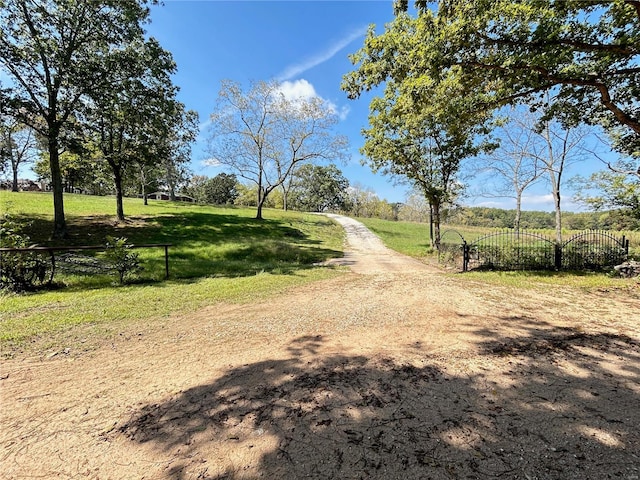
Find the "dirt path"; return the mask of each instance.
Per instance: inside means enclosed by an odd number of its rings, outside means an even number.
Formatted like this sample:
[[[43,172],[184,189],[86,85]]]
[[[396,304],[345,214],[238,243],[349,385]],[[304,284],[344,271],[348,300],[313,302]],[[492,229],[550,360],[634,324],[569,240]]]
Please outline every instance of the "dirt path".
[[[433,268],[386,250],[357,224],[345,223],[350,245],[344,260],[354,271],[335,279],[304,286],[272,299],[246,306],[216,305],[188,315],[162,320],[122,332],[119,339],[88,354],[63,353],[47,359],[17,358],[3,362],[0,378],[0,478],[181,479],[329,479],[445,479],[449,478],[568,479],[640,478],[640,306],[637,292],[626,295],[610,292],[587,293],[532,285],[529,289],[490,288],[459,277],[445,276]]]

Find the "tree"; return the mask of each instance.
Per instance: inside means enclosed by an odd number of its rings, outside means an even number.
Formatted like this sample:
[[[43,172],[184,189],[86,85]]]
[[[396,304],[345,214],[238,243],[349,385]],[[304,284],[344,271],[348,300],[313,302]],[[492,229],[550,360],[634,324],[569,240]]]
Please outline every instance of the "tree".
[[[425,223],[429,221],[430,208],[428,203],[420,191],[419,192],[411,193],[404,203],[399,207],[398,218],[399,220],[412,222]]]
[[[513,221],[513,226],[516,231],[520,229],[522,206],[522,198],[525,190],[540,180],[545,171],[540,161],[531,150],[539,137],[535,130],[536,119],[529,113],[521,112],[511,109],[508,121],[499,127],[495,135],[501,139],[499,148],[488,155],[479,159],[479,168],[481,173],[487,174],[488,178],[482,185],[481,196],[505,198],[512,198],[516,201],[515,217]]]
[[[176,122],[182,122],[184,106],[175,100],[176,88],[172,84],[171,75],[175,70],[175,64],[170,53],[162,49],[155,39],[146,40],[139,38],[112,54],[113,64],[103,88],[92,92],[83,112],[88,135],[98,147],[112,172],[116,196],[116,216],[118,221],[124,221],[123,196],[124,181],[127,170],[141,164],[152,164],[170,156],[170,148],[166,148],[167,138],[171,138]]]
[[[382,199],[371,189],[358,184],[347,187],[344,209],[346,213],[356,217],[371,218],[379,218],[387,220],[397,220],[394,205],[389,204],[386,200]]]
[[[327,103],[318,97],[306,98],[287,98],[277,82],[254,82],[248,92],[244,92],[237,82],[223,81],[215,110],[211,116],[212,124],[209,149],[213,158],[230,167],[240,177],[257,185],[257,219],[262,219],[262,210],[270,193],[284,183],[298,165],[318,161],[333,161],[343,157],[347,146],[345,137],[334,134],[333,129],[338,120],[335,112]]]
[[[633,171],[633,160],[619,160],[616,164],[612,165],[612,169],[596,172],[587,177],[579,176],[572,178],[572,185],[575,191],[574,196],[575,200],[597,211],[609,209],[621,209],[640,220],[640,170]]]
[[[460,185],[457,177],[461,162],[491,148],[492,144],[482,139],[489,133],[491,116],[477,107],[484,100],[481,92],[474,94],[463,92],[457,67],[431,76],[424,71],[422,56],[425,47],[422,43],[426,38],[419,34],[421,23],[405,14],[400,14],[379,37],[371,28],[366,38],[364,47],[350,58],[358,68],[344,77],[342,87],[350,98],[357,98],[361,93],[385,82],[384,97],[374,97],[370,105],[369,128],[364,130],[365,144],[361,150],[373,170],[404,178],[421,190],[430,205],[432,214],[431,243],[437,247],[440,242],[440,216],[442,207],[459,193]]]
[[[598,124],[608,129],[622,126],[627,133],[618,147],[624,151],[631,143],[637,146],[640,133],[640,68],[638,64],[640,52],[640,2],[636,0],[552,1],[527,0],[516,2],[509,0],[480,0],[472,2],[457,0],[441,0],[435,13],[428,7],[428,2],[422,0],[415,3],[420,12],[417,19],[416,40],[425,44],[419,57],[426,75],[435,76],[452,68],[459,68],[461,84],[467,92],[482,90],[488,93],[487,108],[523,102],[542,109],[547,116],[556,116],[566,123]],[[554,103],[547,103],[544,93],[554,91]],[[406,10],[407,2],[398,2],[397,10]]]
[[[84,146],[83,153],[60,152],[59,159],[60,173],[64,192],[74,192],[79,191],[83,193],[95,195],[115,194],[108,165],[100,160],[101,156],[95,145],[88,143]],[[51,184],[51,172],[47,152],[42,152],[32,168],[39,180]]]
[[[67,236],[67,227],[64,214],[63,185],[59,158],[63,136],[73,123],[73,116],[86,95],[104,86],[112,52],[143,34],[141,25],[150,16],[146,0],[111,0],[107,2],[95,0],[3,0],[0,12],[0,69],[9,76],[10,83],[2,95],[7,99],[6,106],[11,116],[31,127],[46,139],[54,204],[54,222],[53,237],[59,238]]]
[[[334,165],[322,166],[307,164],[301,166],[295,174],[292,189],[292,203],[295,209],[302,211],[321,212],[328,210],[339,210],[345,207],[346,201],[346,193],[349,186],[349,181],[343,176],[341,171]]]
[[[208,181],[204,187],[207,203],[218,205],[233,204],[239,194],[237,189],[238,185],[237,175],[224,173],[220,173]]]
[[[0,163],[5,163],[7,169],[10,169],[12,174],[12,191],[17,192],[19,188],[18,183],[18,176],[20,167],[27,163],[33,162],[37,156],[37,144],[33,130],[26,126],[21,124],[5,115],[0,118]]]
[[[565,168],[571,163],[580,160],[580,152],[584,151],[582,146],[584,135],[579,129],[568,128],[562,128],[560,124],[551,120],[542,120],[539,126],[539,134],[542,139],[541,148],[534,150],[532,154],[536,160],[542,164],[548,179],[554,204],[555,217],[556,240],[559,244],[562,240],[561,188],[563,184]]]
[[[211,179],[205,175],[194,175],[190,177],[189,181],[184,190],[185,194],[193,198],[195,202],[203,204],[207,203],[205,187],[208,182]]]

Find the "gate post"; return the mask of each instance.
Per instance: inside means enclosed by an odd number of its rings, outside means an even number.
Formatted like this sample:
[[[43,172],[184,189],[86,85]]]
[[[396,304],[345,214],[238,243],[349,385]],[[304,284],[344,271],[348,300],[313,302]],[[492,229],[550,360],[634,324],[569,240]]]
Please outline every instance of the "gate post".
[[[463,240],[463,246],[462,244],[463,250],[463,272],[467,272],[468,270],[469,263],[470,259],[470,250],[468,245],[467,242]]]
[[[562,269],[562,246],[557,242],[553,245],[555,245],[555,253],[554,257],[555,269],[558,271]]]

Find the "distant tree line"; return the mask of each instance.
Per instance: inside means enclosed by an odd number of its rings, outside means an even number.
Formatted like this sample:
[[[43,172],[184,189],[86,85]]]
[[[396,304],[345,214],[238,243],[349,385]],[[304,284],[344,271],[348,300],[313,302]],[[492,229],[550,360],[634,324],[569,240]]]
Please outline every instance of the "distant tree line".
[[[563,212],[563,228],[571,230],[633,230],[640,229],[640,219],[621,210],[611,210],[599,212]],[[513,228],[513,220],[516,214],[516,209],[504,209],[481,207],[465,207],[461,208],[448,210],[445,215],[446,223],[453,225],[482,227],[504,229]],[[556,225],[555,213],[539,211],[521,211],[520,228],[527,229],[554,229]]]

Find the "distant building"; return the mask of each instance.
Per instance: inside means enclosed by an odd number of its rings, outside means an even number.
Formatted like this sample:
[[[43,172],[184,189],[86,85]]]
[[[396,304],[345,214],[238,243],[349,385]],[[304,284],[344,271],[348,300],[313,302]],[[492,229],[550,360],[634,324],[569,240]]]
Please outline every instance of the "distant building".
[[[147,199],[164,200],[170,200],[170,195],[166,192],[154,192],[147,195]],[[193,203],[196,201],[193,198],[185,195],[176,195],[175,198],[176,201],[188,202],[189,203]]]

